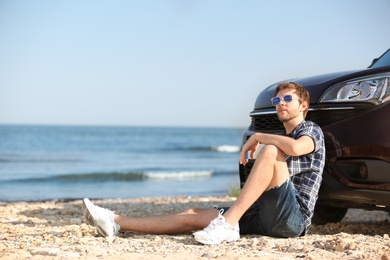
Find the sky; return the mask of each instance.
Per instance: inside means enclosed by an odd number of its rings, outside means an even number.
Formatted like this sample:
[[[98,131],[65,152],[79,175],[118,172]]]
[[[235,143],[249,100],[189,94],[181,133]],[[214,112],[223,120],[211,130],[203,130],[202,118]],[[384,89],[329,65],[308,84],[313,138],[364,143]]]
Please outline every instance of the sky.
[[[256,98],[260,91],[277,81],[326,73],[366,68],[373,60],[390,48],[389,17],[390,0],[335,0],[301,1],[277,0],[273,1],[187,0],[118,0],[104,1],[70,0],[66,1],[40,0],[0,0],[0,124],[94,125],[121,126],[243,127],[249,125],[251,112]]]

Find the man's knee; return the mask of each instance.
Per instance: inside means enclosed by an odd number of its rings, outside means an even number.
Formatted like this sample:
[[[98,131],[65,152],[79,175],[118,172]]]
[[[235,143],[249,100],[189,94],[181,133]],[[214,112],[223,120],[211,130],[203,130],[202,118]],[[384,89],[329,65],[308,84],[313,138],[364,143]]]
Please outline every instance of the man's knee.
[[[181,214],[190,215],[199,214],[199,210],[196,208],[190,208],[182,212],[181,213]]]
[[[215,211],[218,216],[218,209],[214,208],[207,208],[209,209],[201,208],[190,208],[186,210],[180,213],[180,214],[185,215],[201,215],[201,216],[205,215],[214,214]]]
[[[265,160],[269,162],[272,162],[274,166],[273,169],[273,176],[268,188],[276,187],[284,183],[289,177],[289,173],[286,161],[285,160],[284,153],[277,147],[273,145],[267,145],[262,148],[262,150],[264,149],[263,153],[259,154],[261,159],[261,160]]]
[[[265,145],[261,150],[259,156],[268,158],[269,159],[281,160],[280,159],[284,160],[284,154],[277,146],[273,145]]]
[[[192,226],[193,230],[198,229],[202,229],[206,227],[212,220],[218,216],[218,209],[212,208],[205,209],[203,208],[190,208],[180,213],[179,216],[182,216],[181,221],[188,226]]]

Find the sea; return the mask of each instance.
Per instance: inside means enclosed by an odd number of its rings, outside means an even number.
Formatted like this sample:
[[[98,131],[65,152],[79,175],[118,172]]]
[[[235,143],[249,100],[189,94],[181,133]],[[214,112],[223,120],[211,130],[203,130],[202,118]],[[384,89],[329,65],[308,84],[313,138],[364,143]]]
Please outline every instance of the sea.
[[[237,128],[165,127],[73,126],[12,125],[0,125],[0,202],[80,199],[85,197],[99,199],[174,196],[212,196],[227,195],[230,189],[239,186],[238,159],[243,129]]]

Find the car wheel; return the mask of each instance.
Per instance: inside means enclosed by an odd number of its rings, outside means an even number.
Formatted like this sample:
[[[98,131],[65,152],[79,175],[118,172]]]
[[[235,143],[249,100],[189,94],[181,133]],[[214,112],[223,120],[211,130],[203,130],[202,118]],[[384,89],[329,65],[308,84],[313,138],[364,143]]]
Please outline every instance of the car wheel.
[[[316,206],[314,212],[313,218],[312,219],[312,223],[318,225],[323,225],[327,223],[332,223],[339,222],[343,219],[349,209],[347,208],[325,207],[323,206]]]

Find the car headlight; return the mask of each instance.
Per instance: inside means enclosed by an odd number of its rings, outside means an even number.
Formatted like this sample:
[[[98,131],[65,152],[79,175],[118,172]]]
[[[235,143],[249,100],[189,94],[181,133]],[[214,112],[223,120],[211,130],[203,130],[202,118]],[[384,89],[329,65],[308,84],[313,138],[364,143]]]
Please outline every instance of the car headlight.
[[[379,104],[384,103],[390,100],[390,73],[384,73],[382,74],[372,75],[367,77],[363,77],[348,81],[336,84],[324,92],[319,101],[320,102],[357,102],[361,101],[370,102],[375,104]]]

